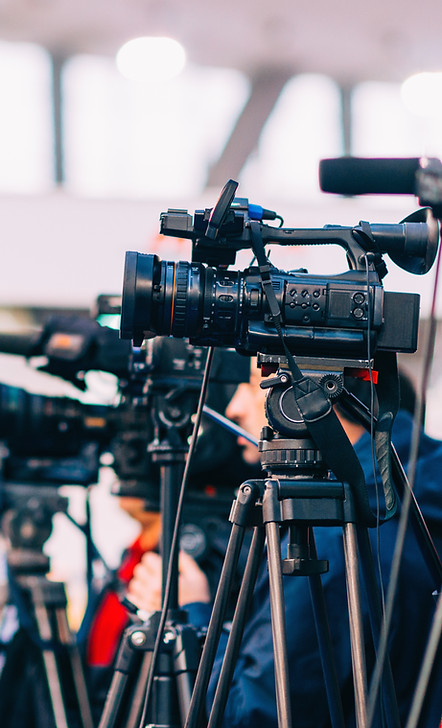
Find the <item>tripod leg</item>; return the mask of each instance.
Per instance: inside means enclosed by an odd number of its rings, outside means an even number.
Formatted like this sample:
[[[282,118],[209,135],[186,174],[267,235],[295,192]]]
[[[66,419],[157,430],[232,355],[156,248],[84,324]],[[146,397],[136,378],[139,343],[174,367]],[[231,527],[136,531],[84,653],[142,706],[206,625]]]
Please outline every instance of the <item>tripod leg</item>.
[[[141,720],[143,709],[147,683],[152,656],[152,652],[147,652],[143,657],[140,665],[139,674],[131,702],[131,706],[125,727],[126,728],[138,728]]]
[[[54,652],[48,649],[42,649],[42,656],[46,674],[50,697],[56,728],[68,728],[67,718],[63,698],[60,677]],[[52,635],[50,621],[47,609],[42,603],[35,607],[35,618],[41,640],[47,642],[51,641]]]
[[[358,558],[356,532],[356,526],[352,523],[346,523],[343,527],[343,536],[346,571],[347,595],[353,670],[353,678],[355,693],[356,723],[358,728],[367,728],[367,685],[363,631],[360,597],[360,584],[358,566]]]
[[[185,625],[176,632],[176,637],[173,652],[173,671],[175,676],[178,696],[178,705],[181,721],[180,725],[183,726],[189,711],[192,693],[201,653],[201,641],[200,636],[194,628],[188,625]]]
[[[120,672],[114,674],[110,688],[107,695],[105,704],[100,719],[99,728],[113,728],[117,724],[117,720],[119,716],[118,709],[125,694],[128,677],[126,674]]]
[[[218,587],[214,602],[210,621],[200,662],[187,718],[185,728],[200,728],[204,707],[204,701],[218,645],[228,601],[237,567],[244,536],[244,528],[249,522],[251,512],[259,495],[259,486],[255,484],[244,483],[241,487],[233,507],[232,528],[221,573]]]
[[[220,636],[227,604],[235,573],[243,540],[244,530],[234,523],[227,549],[213,608],[194,688],[185,728],[200,728],[200,718],[204,709],[204,701]]]
[[[344,728],[345,724],[342,703],[333,652],[332,642],[324,594],[321,578],[319,574],[309,575],[309,584],[314,616],[316,631],[319,645],[321,660],[329,707],[332,728]],[[313,529],[310,527],[310,539],[311,553],[313,558],[317,557]]]
[[[361,555],[361,563],[364,582],[368,600],[372,633],[375,646],[377,648],[380,638],[382,619],[382,608],[379,590],[376,577],[370,541],[368,535],[367,528],[363,527],[358,527],[357,531],[358,535],[358,544]],[[400,719],[390,663],[387,657],[385,664],[383,679],[383,693],[384,705],[386,716],[386,724],[392,728],[400,728]]]
[[[79,652],[74,643],[67,619],[66,611],[60,608],[55,611],[58,632],[61,644],[65,645],[71,665],[72,676],[78,702],[81,720],[84,728],[93,728],[93,721],[81,659]]]
[[[160,673],[155,676],[153,684],[150,705],[149,725],[164,726],[184,725],[189,708],[194,680],[198,665],[201,649],[200,640],[195,629],[189,625],[170,624],[165,631],[163,641],[168,650],[160,655]],[[136,728],[140,726],[147,699],[146,690],[152,659],[154,643],[150,640],[150,650],[144,653],[142,657],[137,678],[130,701],[130,708],[127,718],[124,723],[124,728]]]
[[[288,662],[284,598],[282,580],[282,568],[280,546],[280,537],[279,524],[271,522],[266,524],[266,530],[268,549],[269,586],[273,643],[275,666],[276,696],[277,700],[278,724],[279,728],[291,728],[292,723],[291,718],[290,693]]]
[[[260,527],[255,527],[236,608],[228,641],[209,719],[207,728],[219,728],[223,719],[226,702],[239,652],[245,624],[249,611],[264,546],[264,529]]]
[[[68,623],[66,612],[67,601],[64,586],[61,582],[50,582],[44,577],[28,577],[23,581],[32,596],[35,618],[40,638],[44,642],[59,644],[64,648],[64,653],[68,659],[73,685],[79,713],[83,728],[93,728],[93,722],[81,660],[77,649],[74,644]],[[68,695],[67,688],[63,693],[63,684],[56,656],[52,649],[42,648],[42,656],[46,671],[50,696],[57,728],[67,726],[67,719],[64,698]]]
[[[141,718],[145,693],[147,677],[151,661],[152,653],[151,649],[145,652],[138,651],[134,646],[151,646],[159,621],[153,617],[145,625],[128,627],[124,632],[117,655],[111,683],[99,724],[99,728],[113,728],[121,723],[125,708],[128,702],[128,689],[133,683],[132,677],[138,672],[137,678],[131,698],[129,715],[125,723],[125,728],[138,728]]]
[[[441,639],[442,631],[442,592],[439,593],[437,607],[425,653],[418,680],[410,712],[406,726],[406,728],[417,728],[420,715],[424,702],[426,692],[435,660],[437,650]]]

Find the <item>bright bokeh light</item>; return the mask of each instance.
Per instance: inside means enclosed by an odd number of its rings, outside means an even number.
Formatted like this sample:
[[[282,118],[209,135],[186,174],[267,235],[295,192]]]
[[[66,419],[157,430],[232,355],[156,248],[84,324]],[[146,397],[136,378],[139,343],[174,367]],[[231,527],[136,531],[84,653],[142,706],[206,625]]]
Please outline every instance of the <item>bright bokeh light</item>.
[[[400,84],[373,82],[364,82],[355,88],[352,99],[353,119],[353,153],[357,156],[385,156],[389,157],[402,156],[434,156],[438,157],[442,155],[441,121],[434,112],[438,103],[426,103],[426,114],[422,113],[422,105],[416,103],[414,113],[405,102]]]
[[[200,192],[205,183],[208,165],[220,155],[226,140],[249,93],[249,84],[244,75],[230,69],[205,68],[189,65],[180,76],[164,84],[129,83],[117,70],[112,59],[78,55],[66,64],[64,78],[66,184],[70,191],[80,195],[154,198],[172,195],[188,195]]]
[[[412,75],[402,84],[401,91],[402,98],[404,103],[410,111],[418,116],[425,117],[433,117],[442,118],[442,72],[423,72]]]
[[[117,68],[125,78],[136,81],[161,82],[178,76],[184,68],[186,61],[186,55],[183,46],[175,40],[167,37],[140,37],[129,41],[122,46],[118,52],[116,58]]]
[[[49,54],[42,48],[34,44],[22,43],[9,43],[0,41],[0,93],[1,103],[0,126],[0,191],[31,193],[50,188],[52,183],[53,165],[51,105],[51,68]]]

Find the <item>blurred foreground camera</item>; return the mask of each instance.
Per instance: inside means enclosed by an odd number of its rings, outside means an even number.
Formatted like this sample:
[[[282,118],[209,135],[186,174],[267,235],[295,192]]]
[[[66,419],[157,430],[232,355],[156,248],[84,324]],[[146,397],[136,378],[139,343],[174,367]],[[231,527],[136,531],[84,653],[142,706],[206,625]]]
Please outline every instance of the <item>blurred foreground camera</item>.
[[[3,454],[2,477],[5,482],[32,483],[47,485],[60,485],[69,484],[86,486],[98,482],[99,454],[109,441],[111,434],[111,424],[109,418],[109,407],[85,404],[67,397],[52,397],[30,393],[21,388],[0,384],[0,438],[7,448]]]
[[[98,368],[118,375],[118,396],[113,405],[86,404],[67,397],[53,397],[30,393],[21,388],[0,384],[0,439],[4,445],[2,456],[3,492],[17,492],[20,484],[35,486],[89,485],[97,483],[101,454],[110,453],[117,479],[113,487],[114,494],[141,497],[152,510],[159,509],[159,467],[154,461],[151,450],[154,441],[161,441],[166,427],[181,429],[185,440],[190,433],[207,357],[207,349],[167,337],[156,337],[139,349],[133,349],[128,342],[119,340],[118,331],[79,316],[60,316],[51,318],[40,332],[0,334],[0,349],[27,356],[44,355],[49,360],[45,370],[74,382],[83,382],[83,372]],[[218,424],[204,415],[190,480],[193,502],[203,508],[206,498],[213,505],[231,503],[233,488],[226,485],[239,482],[249,474],[242,468],[239,448],[233,435],[222,431]],[[238,383],[249,380],[250,361],[233,351],[216,351],[212,367],[208,402],[215,411],[223,413]],[[99,296],[98,311],[120,316],[121,296]]]

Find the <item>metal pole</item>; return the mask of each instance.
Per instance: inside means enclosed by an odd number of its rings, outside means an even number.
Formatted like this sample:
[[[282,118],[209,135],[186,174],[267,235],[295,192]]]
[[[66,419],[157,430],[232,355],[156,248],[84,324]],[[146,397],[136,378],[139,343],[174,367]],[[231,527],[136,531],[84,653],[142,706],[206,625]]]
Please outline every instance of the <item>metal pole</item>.
[[[360,583],[358,567],[358,559],[356,526],[352,522],[343,525],[343,538],[346,568],[346,580],[352,659],[354,688],[355,692],[356,723],[358,728],[367,728],[367,684],[365,654],[360,596]]]
[[[52,76],[52,106],[53,134],[54,142],[53,146],[54,154],[54,180],[58,186],[64,185],[65,179],[64,156],[64,127],[63,104],[62,81],[63,68],[66,60],[65,57],[51,54]]]
[[[266,530],[268,550],[269,585],[275,671],[276,694],[279,728],[291,728],[292,724],[291,714],[289,677],[284,596],[283,592],[279,524],[272,522],[266,524]]]
[[[316,630],[325,685],[329,707],[331,724],[335,728],[344,728],[345,722],[339,684],[333,652],[333,647],[322,580],[320,574],[315,574],[308,577]],[[313,530],[310,526],[310,545],[312,557],[317,558],[316,546]]]

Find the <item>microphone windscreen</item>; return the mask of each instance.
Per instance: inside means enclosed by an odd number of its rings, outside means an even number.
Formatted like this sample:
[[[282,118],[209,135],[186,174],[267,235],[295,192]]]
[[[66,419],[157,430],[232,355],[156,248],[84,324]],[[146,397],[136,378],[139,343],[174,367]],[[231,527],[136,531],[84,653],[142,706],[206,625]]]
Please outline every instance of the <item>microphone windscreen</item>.
[[[416,174],[420,165],[420,158],[362,158],[348,157],[321,160],[319,166],[319,177],[321,191],[347,195],[376,194],[416,194]]]

